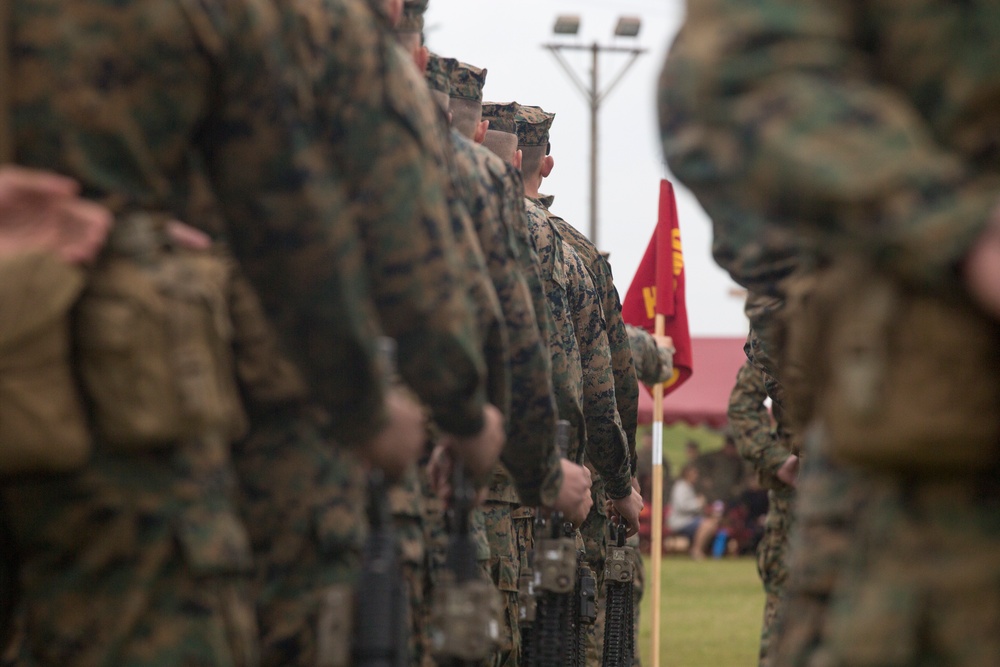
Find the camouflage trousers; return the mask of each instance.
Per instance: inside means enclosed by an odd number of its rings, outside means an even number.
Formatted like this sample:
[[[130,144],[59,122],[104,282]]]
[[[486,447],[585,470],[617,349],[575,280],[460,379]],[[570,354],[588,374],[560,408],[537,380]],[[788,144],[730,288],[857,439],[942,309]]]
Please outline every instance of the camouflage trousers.
[[[430,640],[428,625],[430,616],[431,586],[430,544],[428,535],[438,528],[429,529],[427,521],[427,500],[431,494],[426,476],[420,470],[412,470],[404,479],[390,488],[389,502],[398,539],[400,564],[409,601],[411,665],[430,664]],[[440,518],[443,531],[443,514]]]
[[[447,584],[447,554],[449,537],[445,503],[431,491],[427,476],[421,468],[418,472],[421,491],[419,503],[422,511],[419,521],[421,531],[419,539],[414,529],[413,508],[418,507],[411,501],[394,503],[399,509],[396,513],[397,526],[400,530],[405,569],[412,573],[408,576],[414,619],[413,625],[417,659],[413,664],[425,667],[435,667],[437,663],[431,654],[431,644],[430,640],[432,609],[436,588]],[[476,556],[484,580],[491,580],[490,551],[483,507],[474,509],[470,518],[470,536],[476,547]],[[414,598],[419,595],[419,602],[414,602]]]
[[[996,469],[938,479],[906,479],[885,475],[871,475],[862,479],[869,501],[860,511],[858,536],[850,545],[843,578],[831,601],[828,633],[832,665],[923,667],[982,667],[1000,664],[1000,486]]]
[[[349,645],[350,612],[344,603],[359,567],[360,550],[365,536],[364,509],[364,471],[355,456],[325,439],[311,420],[290,413],[257,420],[249,437],[236,447],[234,458],[240,482],[240,507],[250,533],[255,559],[254,589],[260,626],[262,665],[312,665],[331,659],[326,653]],[[321,635],[319,625],[340,632],[341,636]],[[341,600],[341,609],[331,608]]]
[[[596,586],[597,621],[587,629],[587,665],[591,667],[600,667],[603,660],[603,649],[605,610],[604,572],[608,543],[608,520],[605,512],[606,496],[603,482],[600,477],[594,476],[592,489],[593,505],[588,516],[580,528],[580,534],[583,539],[585,562],[595,574]]]
[[[817,437],[808,437],[805,442],[806,449],[799,475],[793,523],[789,538],[784,598],[779,603],[768,645],[768,664],[792,667],[819,667],[833,664],[829,652],[828,619],[831,596],[840,585],[849,551],[857,541],[856,517],[866,504],[867,492],[860,476],[830,461]]]
[[[19,556],[22,591],[19,614],[24,634],[14,664],[28,666],[90,667],[100,665],[147,666],[205,665],[239,667],[258,664],[256,619],[248,587],[251,562],[248,538],[230,503],[233,479],[227,463],[208,465],[209,460],[222,461],[221,450],[199,460],[199,453],[180,446],[171,450],[131,455],[110,455],[99,448],[86,468],[77,473],[5,484],[3,491]]]
[[[768,655],[768,650],[774,630],[775,620],[781,600],[783,599],[788,575],[787,556],[790,530],[793,523],[794,492],[791,488],[768,491],[769,504],[767,518],[763,535],[757,549],[757,567],[766,595],[761,634],[759,667],[768,667],[773,664]]]
[[[500,592],[503,604],[500,628],[501,644],[493,662],[494,667],[515,667],[520,664],[520,631],[518,623],[518,583],[520,572],[521,558],[518,552],[518,541],[514,526],[512,515],[514,505],[504,502],[487,500],[482,509],[485,533],[490,547],[489,568],[490,579]]]

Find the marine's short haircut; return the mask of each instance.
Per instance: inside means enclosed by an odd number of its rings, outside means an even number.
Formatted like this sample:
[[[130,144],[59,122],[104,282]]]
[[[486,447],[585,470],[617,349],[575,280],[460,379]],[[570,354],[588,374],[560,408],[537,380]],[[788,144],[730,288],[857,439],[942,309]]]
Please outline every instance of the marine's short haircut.
[[[452,114],[452,126],[460,133],[467,138],[472,139],[478,126],[482,119],[482,103],[467,99],[452,97],[449,108]]]
[[[542,146],[520,146],[522,153],[522,163],[521,170],[526,178],[534,175],[539,172],[543,161],[546,155],[546,147]]]
[[[500,157],[509,164],[513,162],[517,149],[517,138],[516,134],[509,133],[492,130],[487,130],[485,139],[483,145]]]

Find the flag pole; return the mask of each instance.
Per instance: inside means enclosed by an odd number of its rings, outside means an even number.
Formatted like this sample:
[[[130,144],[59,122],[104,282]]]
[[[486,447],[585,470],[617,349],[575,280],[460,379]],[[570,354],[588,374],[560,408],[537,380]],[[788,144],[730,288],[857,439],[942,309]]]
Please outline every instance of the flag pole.
[[[663,544],[662,528],[663,524],[663,382],[653,386],[652,462],[652,476],[653,496],[651,540],[650,550],[652,561],[652,616],[651,620],[652,658],[652,667],[660,667],[660,616],[661,594],[661,571]],[[665,334],[665,315],[656,313],[654,330],[657,337]]]

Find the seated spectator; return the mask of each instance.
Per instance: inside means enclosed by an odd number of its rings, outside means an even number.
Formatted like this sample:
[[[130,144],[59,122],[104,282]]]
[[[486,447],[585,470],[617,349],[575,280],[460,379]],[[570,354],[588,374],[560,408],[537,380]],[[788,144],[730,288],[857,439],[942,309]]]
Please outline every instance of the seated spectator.
[[[690,554],[692,558],[701,559],[705,557],[707,547],[717,531],[719,523],[719,513],[706,514],[706,498],[695,491],[699,475],[698,468],[688,463],[683,469],[680,477],[675,481],[671,493],[668,527],[672,534],[683,535],[689,539],[691,544]]]
[[[751,554],[756,552],[757,545],[763,535],[768,507],[768,501],[767,490],[760,487],[755,476],[750,476],[746,488],[732,506],[727,508],[721,523],[721,528],[726,529],[730,538],[729,553]]]

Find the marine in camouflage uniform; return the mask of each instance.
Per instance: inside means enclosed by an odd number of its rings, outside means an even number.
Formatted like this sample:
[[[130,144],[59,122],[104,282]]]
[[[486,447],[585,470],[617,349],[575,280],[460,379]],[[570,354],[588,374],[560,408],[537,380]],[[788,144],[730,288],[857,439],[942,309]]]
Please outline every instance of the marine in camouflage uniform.
[[[332,643],[316,638],[316,626],[336,616],[339,630],[348,628],[342,589],[356,574],[366,498],[363,473],[353,452],[330,443],[330,434],[347,444],[365,446],[351,423],[341,419],[330,425],[306,406],[291,405],[263,411],[266,419],[241,446],[239,464],[250,527],[259,552],[261,597],[260,603],[265,664],[309,664],[330,659],[321,652]],[[287,3],[307,29],[296,34],[304,79],[298,88],[314,91],[317,124],[334,145],[342,133],[360,138],[352,145],[334,151],[335,161],[344,165],[345,181],[360,223],[366,225],[369,257],[376,255],[418,282],[441,269],[399,251],[399,244],[371,248],[376,232],[369,223],[375,215],[382,225],[395,225],[397,236],[409,228],[411,241],[423,237],[416,231],[437,218],[444,185],[433,162],[419,147],[427,140],[399,112],[401,108],[414,115],[426,101],[406,77],[411,67],[398,52],[394,37],[362,1],[319,0],[311,3]],[[422,507],[414,490],[417,479],[412,474],[405,477],[411,489],[393,488],[388,497],[391,508],[401,516],[401,560],[412,584],[411,597],[416,606],[422,602],[423,543],[421,523]],[[399,291],[393,295],[396,307],[436,308]],[[419,319],[409,321],[416,335],[430,328]],[[279,505],[285,521],[267,521]],[[402,190],[409,198],[405,206],[395,199]],[[419,656],[418,634],[414,633],[414,653]],[[287,491],[289,483],[297,485],[294,495]],[[377,127],[377,134],[365,134],[372,126]],[[344,382],[344,392],[350,392],[351,382]],[[333,640],[343,646],[343,636]]]
[[[349,399],[350,408],[380,414],[381,388],[371,345],[370,321],[358,310],[368,299],[360,272],[362,260],[353,228],[342,224],[347,205],[324,165],[311,154],[316,139],[300,132],[310,124],[283,79],[293,68],[279,41],[280,17],[260,3],[234,2],[209,8],[186,3],[19,0],[13,4],[14,123],[18,161],[70,175],[81,183],[86,196],[106,203],[121,218],[137,211],[186,217],[193,153],[201,157],[230,227],[236,252],[264,297],[269,313],[305,364],[314,394],[333,410],[336,374],[355,373],[359,383]],[[100,439],[91,460],[79,472],[4,484],[22,562],[25,665],[184,664],[247,665],[257,664],[255,613],[244,589],[251,566],[249,541],[232,507],[233,477],[227,441],[208,434],[158,450],[123,454]]]
[[[505,414],[510,411],[509,340],[499,301],[488,272],[482,246],[467,205],[464,189],[468,184],[461,182],[442,108],[435,101],[423,75],[412,68],[404,68],[407,85],[420,97],[429,102],[411,110],[411,117],[433,159],[444,171],[446,182],[445,195],[453,233],[465,261],[465,273],[460,283],[468,288],[468,302],[477,316],[477,330],[483,343],[484,357],[487,363],[487,398]],[[421,558],[409,562],[405,570],[411,593],[415,637],[421,638],[425,653],[430,641],[429,622],[433,588],[440,570],[435,567],[443,562],[442,549],[448,539],[444,533],[443,508],[434,498],[428,479],[421,470],[419,487],[410,485],[400,497],[407,499],[407,503],[396,508],[397,524],[412,556]],[[402,23],[395,29],[400,36],[421,35],[427,1],[405,3]],[[472,534],[478,545],[479,559],[485,566],[489,556],[483,518],[476,509],[472,518]]]
[[[661,126],[670,167],[700,196],[716,227],[716,237],[731,248],[764,258],[775,249],[770,238],[796,228],[822,243],[829,257],[838,263],[846,256],[862,257],[886,277],[950,305],[966,302],[970,288],[958,268],[992,239],[985,235],[1000,197],[993,114],[983,102],[999,85],[994,62],[1000,48],[1000,12],[995,1],[969,5],[930,0],[907,3],[760,2],[753,5],[716,0],[692,5],[661,79]],[[1000,602],[995,582],[1000,571],[1000,501],[994,472],[965,468],[948,475],[933,470],[904,476],[885,466],[866,464],[863,476],[848,476],[841,488],[809,489],[813,466],[823,460],[823,444],[807,439],[799,492],[797,539],[807,542],[805,519],[851,512],[858,518],[857,533],[850,538],[820,642],[794,653],[777,652],[777,664],[924,665],[986,665],[1000,662],[1000,642],[994,612]],[[789,593],[798,574],[816,574],[793,546]],[[976,417],[991,425],[999,418],[995,407]],[[996,325],[980,315],[987,336]],[[869,500],[852,507],[858,492]]]
[[[453,128],[451,134],[460,180],[459,189],[473,218],[502,307],[511,345],[512,402],[508,420],[508,439],[531,443],[537,454],[548,456],[539,470],[547,475],[525,489],[524,497],[532,504],[542,504],[544,494],[550,504],[558,490],[559,464],[554,445],[555,407],[552,390],[551,365],[546,344],[536,318],[530,289],[522,271],[515,231],[523,223],[517,209],[504,200],[513,170],[496,156]],[[497,466],[481,509],[490,550],[489,569],[491,579],[503,595],[504,607],[501,650],[494,658],[494,665],[517,665],[520,645],[518,622],[518,583],[520,563],[511,512],[520,502],[518,491],[506,470]],[[441,63],[432,58],[429,69],[431,85],[450,97],[452,90],[452,73],[458,68],[454,80],[456,94],[468,106],[480,103],[486,71],[456,61]],[[447,78],[437,76],[437,68],[446,70]]]
[[[608,261],[586,237],[560,217],[551,213],[550,208],[554,197],[540,195],[531,200],[544,210],[550,224],[566,244],[578,255],[594,288],[594,296],[600,312],[600,322],[593,320],[586,326],[603,326],[609,349],[614,388],[615,405],[631,459],[631,475],[635,472],[635,437],[638,409],[638,386],[627,332],[621,316],[621,305]],[[581,528],[587,560],[597,580],[598,620],[590,630],[588,652],[588,664],[600,664],[602,657],[603,623],[603,596],[604,564],[607,548],[607,522],[603,484],[599,476],[592,487],[594,505]],[[549,132],[554,116],[545,112],[539,107],[519,105],[517,115],[518,144],[522,152],[522,170],[533,172],[550,149]],[[585,376],[589,365],[585,360]]]
[[[766,597],[761,636],[759,665],[763,666],[773,664],[767,654],[774,628],[774,620],[787,582],[787,565],[788,537],[792,524],[792,509],[794,497],[794,488],[776,478],[777,471],[791,455],[790,444],[779,438],[771,426],[771,417],[764,403],[767,397],[764,374],[749,361],[740,370],[730,397],[728,417],[736,445],[742,457],[751,463],[764,488],[768,488],[768,513],[763,536],[758,546],[757,561],[758,571],[764,586]]]

